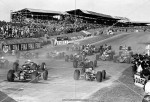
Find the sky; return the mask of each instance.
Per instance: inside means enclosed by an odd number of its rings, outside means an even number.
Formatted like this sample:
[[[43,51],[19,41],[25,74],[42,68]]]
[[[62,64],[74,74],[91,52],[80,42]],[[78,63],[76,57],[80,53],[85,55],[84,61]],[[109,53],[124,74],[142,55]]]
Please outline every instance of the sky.
[[[20,10],[24,8],[29,8],[40,9],[58,11],[67,11],[76,9],[80,9],[92,11],[109,15],[114,16],[126,17],[130,19],[132,21],[146,22],[150,22],[150,11],[149,13],[150,7],[150,0],[0,0],[0,20],[10,21],[10,12]]]

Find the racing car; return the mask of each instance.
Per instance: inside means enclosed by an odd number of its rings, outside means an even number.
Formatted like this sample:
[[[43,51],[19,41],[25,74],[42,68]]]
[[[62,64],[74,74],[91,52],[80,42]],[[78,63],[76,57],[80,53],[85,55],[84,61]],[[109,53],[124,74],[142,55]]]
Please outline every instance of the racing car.
[[[86,68],[84,72],[83,73],[82,69],[76,69],[74,72],[74,80],[80,80],[78,79],[82,78],[88,81],[92,81],[97,80],[97,82],[102,82],[102,80],[106,79],[106,72],[104,69],[101,73],[101,71],[96,72],[93,68]]]
[[[86,56],[80,53],[74,53],[76,54],[66,55],[65,58],[66,63],[67,62],[71,61],[72,62],[75,60],[82,61],[85,57]]]
[[[119,48],[120,52],[119,50],[119,55],[115,55],[113,58],[114,63],[115,62],[126,63],[131,63],[131,61],[133,53],[131,50],[131,49],[130,45],[129,47],[125,46],[120,46]]]
[[[97,67],[97,60],[94,60],[94,62],[86,58],[82,60],[74,60],[73,63],[73,67],[76,68],[84,68]]]
[[[59,59],[64,58],[65,54],[65,52],[61,52],[56,51],[52,52],[48,52],[46,57],[48,58],[52,58]]]
[[[115,55],[115,51],[112,51],[111,46],[106,47],[108,48],[100,48],[102,49],[99,54],[96,55],[96,60],[110,61],[113,60],[113,56]]]
[[[19,66],[19,60],[17,60],[17,61],[13,63],[13,68],[8,71],[7,76],[7,80],[10,82],[14,82],[16,78],[17,79],[21,81],[24,81],[29,80],[34,83],[37,83],[40,76],[41,78],[43,75],[43,79],[46,80],[48,79],[48,70],[46,68],[46,64],[44,62],[40,65],[36,64],[36,63],[31,61],[31,60],[26,61],[22,66]]]

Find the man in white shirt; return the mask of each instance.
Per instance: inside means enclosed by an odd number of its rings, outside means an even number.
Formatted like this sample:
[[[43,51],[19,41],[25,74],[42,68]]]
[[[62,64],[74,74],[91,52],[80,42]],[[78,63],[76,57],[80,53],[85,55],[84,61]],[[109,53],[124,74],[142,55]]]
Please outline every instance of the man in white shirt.
[[[144,88],[145,94],[146,94],[143,99],[142,102],[150,102],[150,81],[149,81],[145,84]]]

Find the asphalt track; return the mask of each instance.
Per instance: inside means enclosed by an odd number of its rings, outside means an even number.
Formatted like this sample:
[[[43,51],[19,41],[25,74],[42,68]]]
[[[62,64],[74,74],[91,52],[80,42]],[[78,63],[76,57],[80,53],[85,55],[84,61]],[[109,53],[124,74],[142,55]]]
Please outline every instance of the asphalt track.
[[[6,79],[7,71],[10,69],[1,69],[0,73],[1,77],[0,86],[1,91],[5,93],[14,99],[19,102],[67,102],[72,99],[87,99],[93,94],[99,90],[105,88],[112,87],[116,84],[115,81],[119,79],[119,78],[125,70],[129,68],[132,65],[127,64],[123,64],[104,61],[105,62],[99,61],[98,64],[98,68],[95,69],[98,70],[96,71],[105,69],[107,74],[107,78],[103,82],[99,83],[95,81],[89,81],[81,80],[75,81],[73,78],[73,74],[74,70],[72,66],[72,63],[68,63],[64,61],[64,59],[60,60],[48,59],[41,57],[40,60],[36,59],[34,60],[36,61],[40,63],[41,63],[42,60],[45,61],[49,70],[49,76],[47,81],[41,80],[37,83],[35,84],[27,82],[7,82]],[[149,38],[150,38],[148,33],[131,33],[129,34],[125,34],[119,35],[116,37],[110,38],[106,40],[95,43],[98,47],[101,44],[106,43],[112,45],[112,48],[117,52],[119,48],[120,45],[124,45],[125,44],[131,46],[135,52],[143,52],[145,47],[145,44],[149,42]],[[57,50],[65,50],[65,46],[60,46],[55,48],[49,47],[43,48],[43,54],[41,49],[41,54],[42,54],[46,55],[44,51]],[[85,44],[90,43],[90,39],[89,39],[83,43],[81,44]],[[96,100],[96,98],[94,98],[95,100],[90,101],[93,102],[99,102],[99,100]],[[94,60],[95,56],[88,57],[92,60]],[[0,102],[5,102],[1,100],[7,99],[7,97],[0,99],[1,101]],[[126,102],[124,101],[119,101],[122,102]],[[130,101],[128,100],[128,102],[132,102]],[[137,101],[135,102],[139,102],[141,101]]]

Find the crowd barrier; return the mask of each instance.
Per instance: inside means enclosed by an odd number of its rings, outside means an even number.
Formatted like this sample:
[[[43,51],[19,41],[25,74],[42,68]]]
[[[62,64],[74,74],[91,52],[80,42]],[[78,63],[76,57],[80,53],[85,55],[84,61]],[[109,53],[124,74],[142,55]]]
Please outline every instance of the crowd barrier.
[[[42,45],[42,41],[40,41],[37,39],[32,40],[34,39],[17,39],[15,40],[8,40],[1,42],[1,49],[5,52],[14,50],[23,51],[32,50],[41,48],[42,47],[41,43]]]

